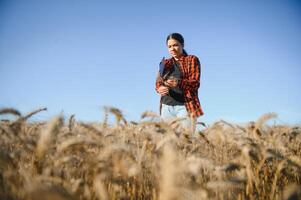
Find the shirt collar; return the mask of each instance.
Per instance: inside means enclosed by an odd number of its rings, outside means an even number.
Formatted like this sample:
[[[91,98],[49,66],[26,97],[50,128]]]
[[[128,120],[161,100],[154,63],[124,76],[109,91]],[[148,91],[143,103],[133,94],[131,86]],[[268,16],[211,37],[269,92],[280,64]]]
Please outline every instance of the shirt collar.
[[[173,57],[174,60],[180,62],[178,61],[183,61],[186,56],[183,54],[181,54],[179,58],[177,59],[179,60],[175,60]]]

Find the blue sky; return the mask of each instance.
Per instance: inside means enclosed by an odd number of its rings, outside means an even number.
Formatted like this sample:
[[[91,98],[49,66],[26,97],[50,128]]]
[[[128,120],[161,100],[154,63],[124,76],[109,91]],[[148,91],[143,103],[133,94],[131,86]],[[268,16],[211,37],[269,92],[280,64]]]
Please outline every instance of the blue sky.
[[[48,108],[47,112],[32,117],[37,120],[45,120],[63,111],[66,117],[75,114],[77,119],[85,121],[97,121],[102,119],[102,106],[113,106],[121,109],[128,120],[139,120],[141,113],[147,110],[158,111],[159,96],[153,90],[159,62],[163,56],[169,57],[165,42],[166,36],[173,32],[180,32],[185,37],[185,48],[188,53],[196,55],[200,58],[202,69],[201,86],[199,90],[199,96],[205,115],[198,120],[208,123],[221,119],[239,123],[255,120],[263,114],[269,112],[277,112],[279,122],[294,124],[301,123],[301,108],[300,104],[301,94],[301,2],[286,0],[245,1],[199,0],[177,1],[151,1],[53,0],[49,1],[33,0],[0,0],[0,108],[13,107],[25,113],[44,106]]]

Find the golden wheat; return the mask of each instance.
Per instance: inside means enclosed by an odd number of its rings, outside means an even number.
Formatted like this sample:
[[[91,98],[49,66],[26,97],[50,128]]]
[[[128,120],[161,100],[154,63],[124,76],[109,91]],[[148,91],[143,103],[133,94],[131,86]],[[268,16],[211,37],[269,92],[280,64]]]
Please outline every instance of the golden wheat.
[[[128,123],[119,109],[111,107],[105,107],[105,116],[103,122],[97,123],[85,123],[76,121],[73,114],[65,124],[64,117],[60,115],[47,122],[28,122],[30,117],[47,109],[42,108],[23,116],[17,110],[10,108],[0,110],[1,115],[11,114],[17,116],[15,120],[4,120],[0,122],[0,199],[26,200],[43,198],[55,200],[64,199],[94,200],[99,199],[151,199],[155,200],[231,199],[281,199],[300,198],[301,172],[301,126],[266,125],[267,121],[277,116],[273,113],[264,115],[257,120],[244,126],[231,123],[221,120],[209,125],[200,124],[204,126],[196,137],[192,137],[184,130],[179,128],[180,119],[167,122],[161,122],[155,113],[149,111],[142,113],[140,122]],[[108,114],[116,117],[116,123],[112,125],[108,122]]]

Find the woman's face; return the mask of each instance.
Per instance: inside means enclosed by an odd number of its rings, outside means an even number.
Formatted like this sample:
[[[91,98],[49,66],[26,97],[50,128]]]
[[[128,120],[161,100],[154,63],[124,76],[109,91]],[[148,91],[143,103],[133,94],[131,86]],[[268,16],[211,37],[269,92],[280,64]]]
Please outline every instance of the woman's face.
[[[169,39],[167,42],[167,44],[168,50],[171,56],[175,58],[178,58],[183,52],[183,47],[180,42],[174,39]]]

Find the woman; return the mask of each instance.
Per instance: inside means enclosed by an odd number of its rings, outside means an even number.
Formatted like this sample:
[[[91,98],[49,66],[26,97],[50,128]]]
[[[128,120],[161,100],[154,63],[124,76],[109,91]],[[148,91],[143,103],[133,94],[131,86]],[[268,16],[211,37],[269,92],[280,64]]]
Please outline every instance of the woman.
[[[194,133],[196,118],[204,114],[203,113],[198,97],[198,89],[200,85],[200,63],[197,57],[192,55],[188,55],[184,49],[184,39],[182,35],[178,33],[173,33],[167,36],[166,42],[168,50],[172,58],[162,60],[160,64],[160,70],[156,82],[156,91],[161,95],[160,106],[161,119],[165,120],[176,117],[181,118],[188,118],[184,121],[186,128],[191,128]]]

